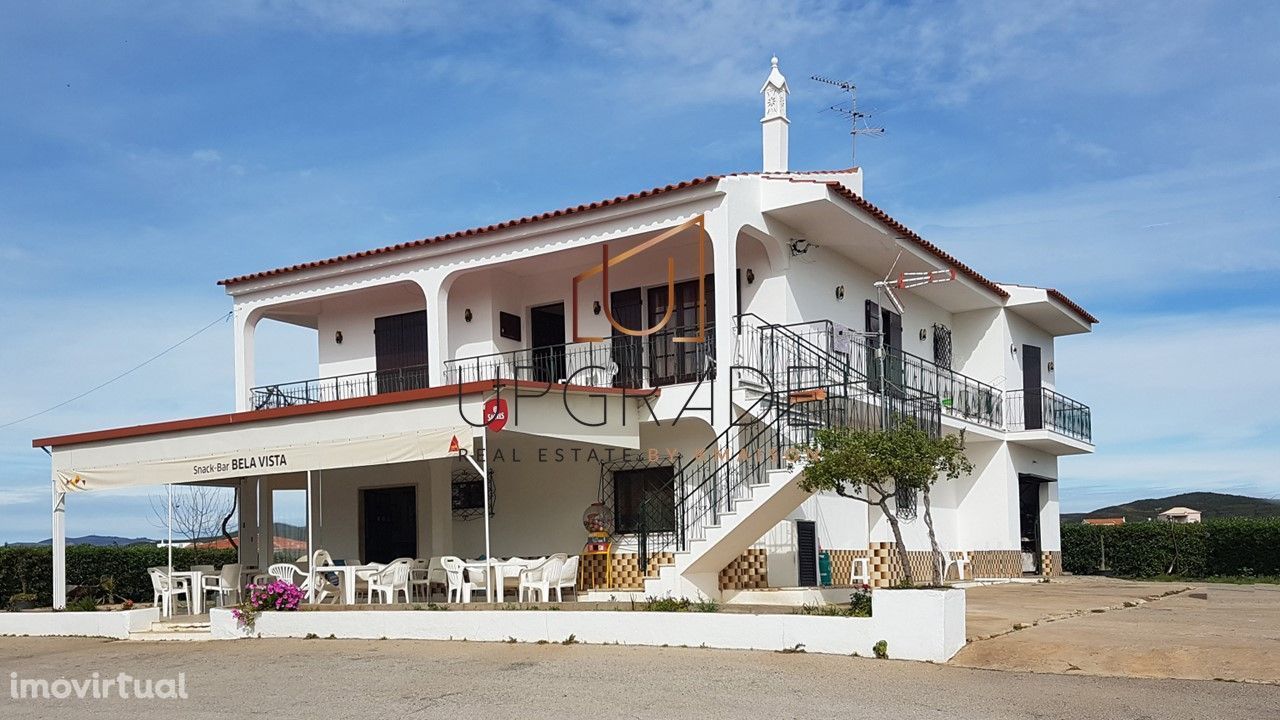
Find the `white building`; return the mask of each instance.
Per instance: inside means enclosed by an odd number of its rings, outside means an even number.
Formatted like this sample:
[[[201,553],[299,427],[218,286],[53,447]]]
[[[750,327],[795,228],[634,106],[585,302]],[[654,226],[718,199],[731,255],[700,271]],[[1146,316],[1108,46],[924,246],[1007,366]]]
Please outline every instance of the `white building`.
[[[1202,514],[1200,511],[1181,506],[1177,506],[1169,509],[1158,514],[1158,519],[1163,521],[1182,524],[1197,523],[1201,522]]]
[[[584,557],[582,579],[589,588],[706,595],[730,601],[737,590],[817,585],[820,551],[828,553],[834,583],[849,584],[855,557],[869,558],[872,584],[887,585],[900,575],[887,521],[859,501],[799,491],[804,463],[788,464],[785,449],[808,440],[815,425],[877,423],[884,412],[910,414],[950,434],[964,431],[975,472],[933,491],[933,512],[942,549],[971,555],[967,576],[1002,577],[1059,572],[1058,456],[1092,452],[1089,408],[1056,391],[1054,338],[1089,331],[1096,319],[1057,290],[995,283],[865,200],[863,170],[791,171],[787,163],[786,83],[775,61],[764,89],[763,172],[707,176],[530,217],[222,280],[234,306],[235,410],[226,414],[34,440],[53,453],[55,555],[61,557],[65,496],[129,485],[199,482],[238,488],[242,561],[266,566],[277,492],[306,489],[312,546],[361,561],[445,555],[475,557],[485,553],[482,485],[455,448],[478,451],[485,439],[491,460],[491,554],[498,556],[575,552],[584,546],[583,511],[599,501],[612,523],[615,554],[606,575],[603,556]],[[314,329],[319,361],[313,380],[255,377],[254,332],[265,321]],[[931,271],[953,280],[895,291],[901,312],[872,283]],[[922,521],[910,519],[903,527],[917,577],[927,577],[928,543]],[[507,423],[499,432],[480,428],[486,399],[505,400]],[[55,595],[64,588],[61,564],[55,562]]]

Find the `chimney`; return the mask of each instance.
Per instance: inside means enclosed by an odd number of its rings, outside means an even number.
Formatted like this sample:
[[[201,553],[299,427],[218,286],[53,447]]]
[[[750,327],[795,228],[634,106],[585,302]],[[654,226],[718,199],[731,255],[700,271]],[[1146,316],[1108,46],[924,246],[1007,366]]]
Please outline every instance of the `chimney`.
[[[789,121],[786,115],[786,97],[789,92],[785,79],[778,68],[778,59],[775,55],[771,60],[772,66],[770,73],[760,92],[764,95],[764,103],[765,111],[762,120],[763,160],[763,173],[785,173],[788,169],[788,129]]]

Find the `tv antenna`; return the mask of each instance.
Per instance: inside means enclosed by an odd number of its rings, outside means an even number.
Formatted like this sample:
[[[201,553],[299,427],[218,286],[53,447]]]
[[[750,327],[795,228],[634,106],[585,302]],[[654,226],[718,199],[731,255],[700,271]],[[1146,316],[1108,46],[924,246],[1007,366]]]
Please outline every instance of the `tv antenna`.
[[[830,111],[835,112],[849,120],[851,141],[851,164],[856,166],[856,140],[859,135],[882,136],[885,130],[883,127],[871,126],[868,121],[871,114],[859,111],[857,105],[857,89],[855,84],[851,82],[835,80],[814,74],[811,79],[837,88],[849,95],[849,100],[828,106],[823,112]]]

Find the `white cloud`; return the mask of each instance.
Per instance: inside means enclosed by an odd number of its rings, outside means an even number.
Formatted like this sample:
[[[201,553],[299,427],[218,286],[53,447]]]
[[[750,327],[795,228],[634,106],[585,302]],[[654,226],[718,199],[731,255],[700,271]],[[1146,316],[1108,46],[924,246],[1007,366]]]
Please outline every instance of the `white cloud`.
[[[203,163],[217,163],[221,161],[222,157],[221,153],[213,149],[200,149],[193,152],[191,156],[193,160]]]

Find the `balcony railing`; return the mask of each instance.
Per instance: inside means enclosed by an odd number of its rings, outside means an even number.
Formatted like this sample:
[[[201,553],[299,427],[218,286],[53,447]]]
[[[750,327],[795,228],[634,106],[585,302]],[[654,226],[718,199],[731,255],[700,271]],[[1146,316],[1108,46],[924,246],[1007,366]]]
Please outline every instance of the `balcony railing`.
[[[429,365],[419,365],[399,369],[368,372],[256,387],[250,390],[250,407],[257,410],[347,399],[429,387]]]
[[[784,326],[834,358],[847,362],[851,378],[865,378],[866,388],[888,395],[912,398],[935,397],[945,414],[997,429],[1004,427],[1002,391],[993,386],[913,354],[899,351],[881,359],[878,347],[868,340],[866,335],[830,321],[815,321]]]
[[[704,341],[695,343],[676,343],[675,338],[695,335],[696,328],[675,328],[644,337],[611,337],[598,342],[583,342],[517,350],[451,360],[444,362],[444,383],[449,384],[506,379],[545,383],[550,382],[599,387],[643,388],[695,381],[701,376],[709,376],[715,353],[715,327],[708,325]]]
[[[1087,406],[1047,388],[1036,390],[1011,390],[1005,393],[1007,422],[1007,430],[1014,431],[1045,429],[1086,442],[1091,442],[1091,409]]]

